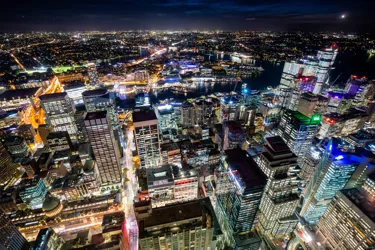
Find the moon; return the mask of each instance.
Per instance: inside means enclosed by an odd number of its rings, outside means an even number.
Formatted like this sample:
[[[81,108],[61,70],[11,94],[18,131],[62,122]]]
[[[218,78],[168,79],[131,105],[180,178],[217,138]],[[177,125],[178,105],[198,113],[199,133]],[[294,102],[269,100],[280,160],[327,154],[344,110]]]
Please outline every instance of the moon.
[[[346,17],[346,15],[344,13],[342,16],[341,14],[341,19],[345,19]]]

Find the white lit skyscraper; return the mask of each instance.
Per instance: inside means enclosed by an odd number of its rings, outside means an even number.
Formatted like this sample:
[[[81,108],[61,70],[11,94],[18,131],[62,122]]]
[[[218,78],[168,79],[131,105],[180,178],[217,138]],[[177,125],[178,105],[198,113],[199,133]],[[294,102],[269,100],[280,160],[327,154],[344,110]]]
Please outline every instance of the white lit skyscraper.
[[[91,112],[87,113],[84,123],[89,139],[91,143],[94,155],[98,169],[102,185],[117,184],[121,182],[120,159],[120,150],[116,141],[112,127],[107,116],[107,111],[99,111],[97,112]]]
[[[329,77],[329,71],[335,60],[338,52],[338,48],[334,45],[332,46],[319,51],[318,52],[317,56],[319,61],[318,66],[317,73],[316,71],[317,82],[314,89],[313,93],[315,94],[319,94],[322,90],[323,86],[323,84],[325,84]]]
[[[268,176],[268,182],[260,206],[259,220],[258,225],[261,233],[271,238],[292,232],[296,227],[298,220],[295,214],[295,212],[300,200],[299,195],[299,186],[301,181],[297,175],[300,169],[297,164],[298,157],[293,153],[285,143],[280,136],[266,138],[266,144],[261,155],[257,160],[260,168]]]
[[[134,134],[137,151],[140,159],[140,166],[146,168],[153,167],[157,167],[161,162],[161,156],[159,135],[158,122],[156,115],[153,109],[148,111],[137,111],[133,113]]]

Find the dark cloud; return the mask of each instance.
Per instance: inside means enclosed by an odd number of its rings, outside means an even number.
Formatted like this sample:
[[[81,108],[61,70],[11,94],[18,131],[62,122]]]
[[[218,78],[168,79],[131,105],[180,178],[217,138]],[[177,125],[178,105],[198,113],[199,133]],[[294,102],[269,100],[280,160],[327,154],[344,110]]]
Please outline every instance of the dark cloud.
[[[142,29],[227,29],[232,30],[236,29],[261,30],[325,30],[363,31],[370,30],[375,26],[375,20],[371,12],[375,5],[375,1],[371,0],[311,0],[307,1],[293,0],[232,0],[148,0],[144,1],[114,0],[73,0],[55,1],[47,0],[17,1],[11,2],[7,0],[0,10],[0,19],[2,31],[63,30],[90,30],[94,29],[105,30]],[[339,18],[342,13],[349,14],[345,21]]]

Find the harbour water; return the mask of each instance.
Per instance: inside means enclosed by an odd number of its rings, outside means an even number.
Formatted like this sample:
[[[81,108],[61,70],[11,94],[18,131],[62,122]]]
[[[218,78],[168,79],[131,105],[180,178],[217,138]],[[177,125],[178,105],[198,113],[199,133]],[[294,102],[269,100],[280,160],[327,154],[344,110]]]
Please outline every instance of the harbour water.
[[[343,85],[352,73],[360,77],[365,76],[370,80],[375,79],[375,57],[369,57],[366,51],[360,50],[362,51],[341,51],[336,58],[336,62],[329,75],[331,84],[337,79],[335,83],[337,85]],[[235,82],[228,83],[198,84],[194,91],[190,91],[185,93],[181,92],[173,92],[169,90],[150,92],[150,98],[152,103],[169,98],[174,98],[180,100],[184,100],[188,98],[193,98],[218,92],[227,93],[234,90],[237,92],[241,91],[242,84],[235,84]],[[254,76],[242,77],[242,83],[247,83],[248,88],[251,90],[264,90],[268,87],[276,87],[279,85],[282,72],[284,66],[284,62],[279,63],[271,61],[256,61],[255,66],[263,68],[265,70]]]

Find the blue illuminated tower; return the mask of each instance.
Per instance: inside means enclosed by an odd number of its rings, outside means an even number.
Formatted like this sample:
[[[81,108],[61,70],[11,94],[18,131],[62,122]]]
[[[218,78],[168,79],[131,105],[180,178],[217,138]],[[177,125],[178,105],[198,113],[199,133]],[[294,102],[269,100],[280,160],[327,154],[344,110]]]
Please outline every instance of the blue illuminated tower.
[[[322,157],[321,163],[317,168],[307,188],[303,206],[300,215],[304,217],[309,224],[316,224],[327,208],[330,202],[335,195],[337,191],[341,190],[345,187],[354,187],[362,184],[363,180],[366,175],[367,164],[374,158],[371,153],[357,149],[357,150],[342,152],[341,147],[343,142],[337,138],[332,138],[328,144],[325,152]]]
[[[251,231],[256,218],[257,212],[265,186],[267,182],[266,177],[259,168],[251,156],[239,148],[225,151],[225,156],[222,160],[218,169],[217,189],[216,213],[224,235],[225,241],[235,249],[258,249],[260,243],[259,238],[254,235]],[[243,245],[240,238],[244,238],[251,239],[252,244]]]

